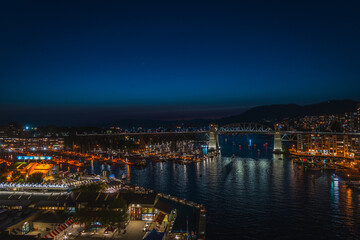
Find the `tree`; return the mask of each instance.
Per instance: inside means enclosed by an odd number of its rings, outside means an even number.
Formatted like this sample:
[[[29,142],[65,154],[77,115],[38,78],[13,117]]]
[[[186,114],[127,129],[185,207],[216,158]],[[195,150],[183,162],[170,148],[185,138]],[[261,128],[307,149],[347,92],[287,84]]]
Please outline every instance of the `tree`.
[[[27,182],[34,183],[41,183],[43,182],[44,174],[40,173],[34,173],[32,174],[28,177]]]
[[[85,226],[86,226],[90,225],[93,221],[94,215],[92,211],[88,211],[90,210],[87,208],[79,208],[81,209],[77,209],[74,218],[79,222],[85,224]]]
[[[121,198],[118,198],[109,204],[109,205],[108,213],[107,213],[105,218],[109,221],[109,224],[120,229],[124,228],[125,224],[125,221],[128,219],[127,204],[125,200]]]
[[[106,184],[102,183],[90,183],[92,184],[82,185],[73,189],[72,190],[72,191],[77,192],[99,192],[106,189]]]
[[[7,176],[5,175],[1,175],[0,178],[0,182],[6,182],[7,180]]]
[[[126,220],[128,219],[127,206],[126,202],[121,198],[116,199],[104,208],[99,211],[94,210],[94,208],[87,206],[83,208],[77,210],[74,217],[77,221],[86,225],[87,226],[96,220],[98,222],[104,227],[111,226],[116,227],[120,229],[124,228]]]
[[[11,177],[12,182],[17,182],[21,181],[22,177],[21,173],[19,171],[13,170],[11,176]]]

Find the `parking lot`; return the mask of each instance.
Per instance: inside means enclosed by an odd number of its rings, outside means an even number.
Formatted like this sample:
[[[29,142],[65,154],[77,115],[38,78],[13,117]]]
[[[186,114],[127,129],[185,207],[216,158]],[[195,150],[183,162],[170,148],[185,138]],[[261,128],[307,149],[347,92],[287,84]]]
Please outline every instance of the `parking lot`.
[[[97,232],[91,231],[87,231],[80,234],[76,236],[73,235],[70,239],[83,240],[92,240],[109,239],[130,240],[141,240],[145,234],[143,230],[145,226],[145,221],[130,221],[126,228],[120,232],[117,229],[116,231],[105,234],[105,228],[101,228],[96,231]]]

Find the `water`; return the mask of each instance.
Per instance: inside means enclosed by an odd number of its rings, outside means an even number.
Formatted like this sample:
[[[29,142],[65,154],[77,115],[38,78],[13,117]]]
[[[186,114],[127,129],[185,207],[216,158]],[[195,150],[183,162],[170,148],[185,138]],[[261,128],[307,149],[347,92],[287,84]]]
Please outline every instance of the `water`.
[[[173,163],[161,163],[149,162],[145,169],[130,168],[125,170],[111,167],[111,171],[117,176],[121,176],[123,172],[128,172],[130,182],[162,192],[204,204],[207,209],[207,239],[352,239],[360,239],[360,194],[346,187],[343,181],[333,183],[330,172],[322,172],[314,173],[301,169],[286,157],[282,160],[272,154],[270,141],[266,146],[266,137],[252,136],[239,137],[233,136],[223,136],[220,140],[223,153],[218,158],[191,165],[177,165]],[[102,166],[95,166],[94,172],[98,170]],[[234,153],[236,155],[235,159],[231,158]],[[252,146],[248,146],[250,138]]]

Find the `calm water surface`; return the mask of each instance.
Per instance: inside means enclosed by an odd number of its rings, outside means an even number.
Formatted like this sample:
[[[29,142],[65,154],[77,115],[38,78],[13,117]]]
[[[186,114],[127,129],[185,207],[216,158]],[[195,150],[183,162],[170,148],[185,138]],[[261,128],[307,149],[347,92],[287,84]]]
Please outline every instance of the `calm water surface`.
[[[222,152],[218,158],[191,165],[179,165],[172,163],[161,163],[149,162],[145,169],[121,169],[111,166],[111,170],[116,176],[121,176],[123,172],[128,172],[130,182],[168,194],[187,199],[204,204],[207,209],[207,239],[360,239],[360,193],[346,187],[343,181],[333,182],[330,172],[317,172],[305,171],[286,157],[282,160],[272,154],[271,147],[271,142],[264,146],[269,139],[249,136],[243,137],[225,136],[220,139]],[[94,166],[98,168],[110,168],[110,166]],[[231,158],[234,153],[236,155],[235,159]],[[251,147],[248,146],[251,138]]]

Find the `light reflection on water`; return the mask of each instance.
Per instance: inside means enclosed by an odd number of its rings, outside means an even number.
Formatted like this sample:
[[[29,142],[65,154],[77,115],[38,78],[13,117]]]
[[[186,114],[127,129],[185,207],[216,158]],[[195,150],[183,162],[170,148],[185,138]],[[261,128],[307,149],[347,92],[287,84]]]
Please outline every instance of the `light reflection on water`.
[[[217,158],[190,165],[178,165],[172,162],[165,163],[148,162],[147,168],[141,169],[130,167],[122,169],[112,165],[111,171],[119,178],[124,172],[131,183],[204,204],[207,209],[207,239],[274,239],[278,238],[287,239],[360,239],[360,200],[359,193],[346,187],[343,181],[333,182],[330,172],[316,172],[306,171],[298,165],[293,164],[291,160],[283,156],[274,156],[268,146],[252,137],[254,143],[258,146],[255,150],[242,145],[241,150],[238,146],[242,140],[234,137],[225,143],[224,138],[220,139],[222,148],[222,155]],[[98,172],[103,168],[94,162],[93,171]],[[237,157],[233,159],[231,155],[235,153]]]

